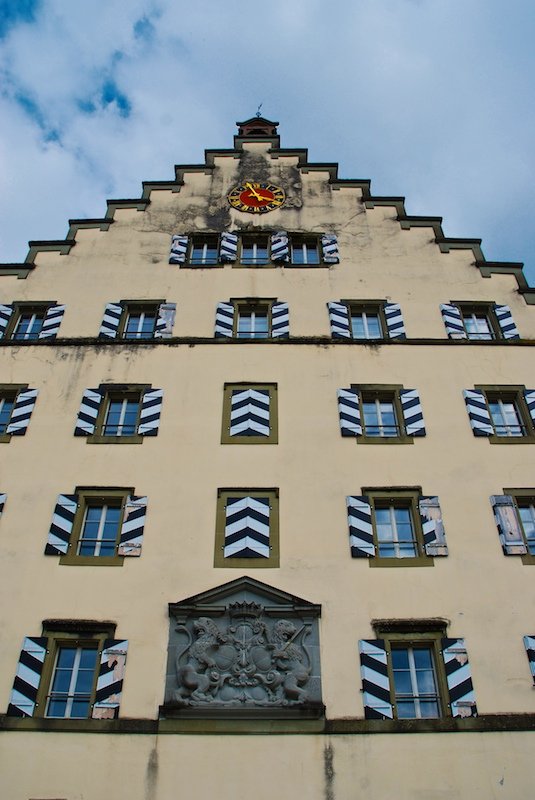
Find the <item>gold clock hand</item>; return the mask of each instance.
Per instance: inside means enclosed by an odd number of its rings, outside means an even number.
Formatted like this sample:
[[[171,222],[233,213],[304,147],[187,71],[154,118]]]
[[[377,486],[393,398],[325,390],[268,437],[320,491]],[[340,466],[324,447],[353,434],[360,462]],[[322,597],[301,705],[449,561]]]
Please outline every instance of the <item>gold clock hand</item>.
[[[245,185],[249,190],[251,194],[259,200],[265,200],[268,199],[264,197],[257,192],[253,187],[251,183],[246,183]]]

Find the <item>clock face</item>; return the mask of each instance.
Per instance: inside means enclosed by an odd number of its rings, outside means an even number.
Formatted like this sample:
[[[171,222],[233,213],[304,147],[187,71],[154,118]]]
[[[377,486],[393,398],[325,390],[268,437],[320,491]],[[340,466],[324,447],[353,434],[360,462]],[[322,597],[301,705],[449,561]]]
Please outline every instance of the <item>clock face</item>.
[[[231,206],[241,211],[251,213],[265,213],[282,206],[285,200],[285,194],[282,188],[272,184],[258,182],[248,181],[233,188],[228,195],[228,201]]]

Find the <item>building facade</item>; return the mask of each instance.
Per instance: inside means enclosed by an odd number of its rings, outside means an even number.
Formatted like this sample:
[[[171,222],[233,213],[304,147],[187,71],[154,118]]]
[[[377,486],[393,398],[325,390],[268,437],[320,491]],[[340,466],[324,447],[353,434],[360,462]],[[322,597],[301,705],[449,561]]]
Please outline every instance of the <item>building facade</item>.
[[[25,264],[0,264],[0,392],[2,653],[0,675],[2,781],[9,800],[94,800],[108,794],[119,800],[166,800],[177,797],[353,799],[518,798],[531,796],[535,703],[535,585],[535,379],[532,366],[535,290],[528,287],[519,263],[488,262],[478,240],[445,238],[439,218],[407,216],[402,198],[373,196],[369,181],[339,179],[335,163],[309,163],[306,150],[281,148],[276,123],[254,117],[240,124],[233,149],[207,150],[204,164],[176,166],[172,182],[146,182],[138,199],[110,200],[103,219],[71,220],[66,240],[32,242]]]

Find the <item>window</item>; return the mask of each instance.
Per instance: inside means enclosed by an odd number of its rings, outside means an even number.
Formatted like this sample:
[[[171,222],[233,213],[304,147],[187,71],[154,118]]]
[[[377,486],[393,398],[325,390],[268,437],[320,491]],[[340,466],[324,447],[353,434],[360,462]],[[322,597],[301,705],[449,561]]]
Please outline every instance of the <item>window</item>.
[[[441,716],[441,712],[435,664],[434,649],[431,644],[412,645],[397,643],[391,646],[391,657],[394,698],[394,702],[398,718],[419,719],[437,718]]]
[[[276,444],[278,440],[277,409],[277,384],[259,384],[243,383],[235,384],[225,383],[224,389],[222,435],[221,442],[225,444]]]
[[[31,341],[39,339],[56,337],[65,311],[65,306],[49,303],[14,303],[10,305],[0,305],[0,337],[17,341]]]
[[[159,430],[160,417],[164,391],[145,385],[116,385],[102,384],[97,388],[85,390],[77,419],[74,435],[87,437],[88,443],[95,444],[121,443],[125,444],[142,443],[145,436],[156,436]]]
[[[364,301],[341,300],[336,302],[328,302],[332,338],[351,339],[359,341],[375,340],[391,338],[405,338],[405,330],[400,305],[382,300]]]
[[[29,389],[27,384],[0,384],[0,443],[6,443],[10,441],[12,435],[25,435],[27,430],[38,393],[38,389]]]
[[[194,234],[191,239],[189,258],[189,262],[191,266],[210,266],[217,265],[219,260],[218,255],[218,236],[215,234]]]
[[[412,443],[414,437],[426,436],[422,407],[418,391],[414,389],[406,389],[398,385],[353,385],[350,389],[338,389],[338,404],[341,436],[358,437],[359,443],[380,444]]]
[[[486,341],[496,339],[519,339],[519,334],[508,306],[489,303],[452,302],[440,306],[441,311],[448,336],[453,339],[465,339]]]
[[[383,338],[383,330],[379,310],[367,310],[350,309],[350,321],[352,338],[357,339],[378,339]]]
[[[43,307],[30,307],[26,308],[22,307],[19,311],[18,315],[16,319],[11,337],[14,340],[34,340],[39,338],[43,325],[47,310]]]
[[[278,507],[278,489],[251,489],[247,490],[219,489],[218,493],[214,567],[238,568],[242,569],[279,567],[279,530]]]
[[[16,393],[11,394],[7,392],[2,396],[0,396],[0,435],[5,434],[8,427],[15,404]]]
[[[158,318],[157,307],[152,306],[144,308],[142,307],[137,308],[133,307],[127,308],[126,315],[123,338],[128,339],[142,339],[153,338],[155,334],[157,318]]]
[[[262,339],[269,338],[269,307],[258,305],[249,307],[245,306],[240,306],[238,310],[237,332],[237,338],[258,338]]]
[[[245,234],[241,236],[241,264],[245,266],[264,266],[268,264],[270,260],[269,253],[269,239],[267,234],[247,235]]]
[[[118,338],[132,340],[141,340],[157,338],[167,338],[173,335],[173,330],[176,311],[176,304],[163,301],[146,301],[123,300],[107,304],[99,332],[99,338]]]
[[[291,263],[295,265],[318,265],[320,262],[320,254],[318,237],[306,237],[292,236],[290,240],[291,242]]]
[[[535,390],[529,390],[522,386],[486,387],[477,387],[473,390],[467,390],[463,393],[472,429],[475,436],[487,436],[491,443],[535,443]]]
[[[228,302],[218,303],[216,314],[215,337],[219,338],[223,337],[253,340],[276,338],[285,338],[289,336],[289,313],[287,304],[273,299],[246,298],[242,299],[232,299]]]
[[[505,494],[490,497],[500,541],[504,555],[521,555],[524,564],[535,564],[535,489],[504,489]]]

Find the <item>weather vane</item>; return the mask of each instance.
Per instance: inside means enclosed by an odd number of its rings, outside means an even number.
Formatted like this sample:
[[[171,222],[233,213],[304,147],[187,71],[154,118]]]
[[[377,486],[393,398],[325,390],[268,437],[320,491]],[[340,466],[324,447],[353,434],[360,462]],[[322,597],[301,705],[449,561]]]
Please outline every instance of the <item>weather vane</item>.
[[[260,110],[263,104],[264,103],[260,103],[257,109],[256,116],[258,118],[262,117],[261,116],[261,114]]]

